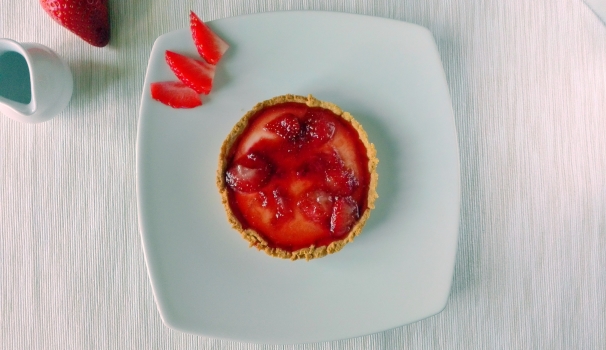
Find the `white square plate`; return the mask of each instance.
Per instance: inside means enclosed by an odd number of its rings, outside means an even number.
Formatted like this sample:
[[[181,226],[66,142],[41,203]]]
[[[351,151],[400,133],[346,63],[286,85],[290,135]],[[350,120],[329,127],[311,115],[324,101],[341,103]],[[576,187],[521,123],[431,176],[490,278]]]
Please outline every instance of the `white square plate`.
[[[601,18],[604,23],[606,23],[606,0],[584,0],[589,7]]]
[[[232,46],[218,65],[214,90],[204,98],[204,106],[189,110],[173,109],[150,99],[150,82],[176,79],[163,60],[167,48],[193,57],[197,54],[188,28],[159,36],[152,50],[142,95],[137,148],[137,187],[140,227],[147,265],[158,308],[165,323],[176,330],[207,336],[262,343],[297,343],[341,339],[387,330],[436,314],[444,308],[450,291],[458,233],[460,191],[458,149],[455,126],[448,89],[437,48],[429,31],[419,26],[388,19],[329,12],[277,12],[214,20],[209,25]],[[309,262],[274,259],[252,248],[228,224],[215,183],[218,154],[223,140],[242,115],[258,102],[287,93],[316,96],[349,111],[363,124],[379,154],[379,200],[362,235],[337,254]]]

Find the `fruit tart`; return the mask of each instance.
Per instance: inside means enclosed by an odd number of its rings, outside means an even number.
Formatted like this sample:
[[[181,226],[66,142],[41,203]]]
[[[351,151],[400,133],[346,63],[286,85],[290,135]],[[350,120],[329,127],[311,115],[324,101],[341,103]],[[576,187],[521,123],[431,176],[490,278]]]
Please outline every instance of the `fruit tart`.
[[[377,195],[376,188],[378,177],[376,170],[378,161],[375,148],[360,124],[348,113],[331,103],[318,100],[311,96],[284,95],[259,103],[242,117],[225,140],[220,152],[217,182],[229,222],[251,245],[274,257],[296,260],[319,258],[338,251],[360,234],[374,206]]]

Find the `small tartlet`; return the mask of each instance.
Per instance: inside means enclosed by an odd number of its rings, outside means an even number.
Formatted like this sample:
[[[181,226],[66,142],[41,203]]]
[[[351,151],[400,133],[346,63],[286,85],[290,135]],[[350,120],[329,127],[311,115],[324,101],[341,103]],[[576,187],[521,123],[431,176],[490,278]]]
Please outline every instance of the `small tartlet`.
[[[349,113],[344,111],[336,105],[332,103],[316,99],[312,95],[302,96],[288,94],[275,97],[257,104],[236,123],[224,141],[220,150],[216,182],[229,223],[251,246],[263,251],[273,257],[293,260],[304,259],[309,260],[319,258],[339,251],[347,244],[351,242],[360,234],[368,219],[378,197],[376,189],[378,180],[377,167],[379,161],[377,157],[375,146],[368,140],[368,136],[360,123]],[[292,250],[272,244],[263,234],[243,223],[241,218],[242,214],[237,214],[230,204],[230,191],[233,192],[226,180],[226,174],[234,153],[233,148],[237,148],[240,137],[247,129],[252,119],[260,113],[272,106],[277,106],[289,103],[303,104],[309,107],[318,107],[330,111],[347,123],[356,131],[360,141],[365,150],[367,161],[367,189],[363,199],[364,207],[356,221],[348,232],[326,244],[312,244]]]

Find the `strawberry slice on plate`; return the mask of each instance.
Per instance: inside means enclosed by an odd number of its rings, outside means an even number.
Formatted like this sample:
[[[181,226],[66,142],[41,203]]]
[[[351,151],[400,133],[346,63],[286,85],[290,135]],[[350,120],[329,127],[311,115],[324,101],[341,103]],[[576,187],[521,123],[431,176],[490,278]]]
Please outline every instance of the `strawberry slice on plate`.
[[[190,27],[194,43],[200,56],[206,60],[210,64],[216,65],[226,51],[230,46],[209,28],[192,10],[190,13]]]
[[[186,85],[181,82],[166,81],[164,82],[157,82],[151,83],[151,94],[152,98],[164,104],[174,108],[193,108],[202,105],[202,102],[198,93]]]
[[[165,60],[178,79],[191,88],[200,94],[209,94],[212,88],[213,79],[215,74],[215,66],[200,60],[198,60],[167,50],[165,54]]]
[[[73,0],[40,0],[41,7],[50,15],[52,19],[90,44],[97,47],[104,47],[109,43],[110,33],[109,14],[107,4],[108,0],[95,0],[91,1]]]

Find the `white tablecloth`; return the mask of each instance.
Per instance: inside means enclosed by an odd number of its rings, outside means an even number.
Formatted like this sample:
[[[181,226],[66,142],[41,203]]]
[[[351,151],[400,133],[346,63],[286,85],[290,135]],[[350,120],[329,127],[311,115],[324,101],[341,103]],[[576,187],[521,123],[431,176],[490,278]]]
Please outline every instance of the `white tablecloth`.
[[[606,26],[581,0],[497,1],[388,0],[280,1],[276,0],[138,1],[111,1],[112,41],[103,50],[88,45],[52,21],[35,1],[0,0],[0,36],[23,42],[33,41],[49,46],[66,59],[74,74],[75,92],[67,109],[50,122],[34,125],[22,124],[0,115],[0,349],[405,349],[606,349]],[[360,338],[317,344],[278,346],[246,344],[179,333],[164,326],[157,311],[147,273],[138,229],[135,184],[135,148],[139,102],[149,53],[156,36],[186,26],[190,8],[207,20],[267,11],[301,9],[352,12],[412,22],[429,28],[436,40],[450,87],[459,139],[462,183],[460,238],[451,296],[444,312],[420,322]]]

